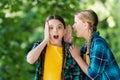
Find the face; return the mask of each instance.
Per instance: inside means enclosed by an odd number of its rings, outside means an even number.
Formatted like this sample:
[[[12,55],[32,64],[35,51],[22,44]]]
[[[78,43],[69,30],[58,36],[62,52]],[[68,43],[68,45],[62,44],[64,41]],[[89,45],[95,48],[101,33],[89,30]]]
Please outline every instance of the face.
[[[58,45],[56,44],[61,44],[63,36],[64,36],[64,32],[65,32],[64,26],[60,21],[55,19],[51,19],[50,21],[49,19],[49,28],[50,38],[50,42],[53,44]]]
[[[75,16],[74,20],[74,24],[73,27],[76,32],[76,36],[79,37],[83,37],[83,35],[85,32],[85,23],[76,16]]]

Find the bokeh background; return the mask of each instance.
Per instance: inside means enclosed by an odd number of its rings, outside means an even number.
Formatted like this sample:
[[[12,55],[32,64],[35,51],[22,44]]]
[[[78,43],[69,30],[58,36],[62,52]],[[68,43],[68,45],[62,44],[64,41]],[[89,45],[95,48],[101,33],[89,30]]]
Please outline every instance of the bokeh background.
[[[98,29],[101,33],[101,34],[107,41],[113,52],[119,66],[120,67],[120,18],[120,0],[0,0],[0,80],[33,80],[35,71],[35,65],[31,65],[26,62],[26,55],[33,45],[33,43],[39,40],[43,39],[43,29],[45,20],[47,16],[57,14],[63,17],[66,23],[66,25],[71,24],[69,25],[73,25],[74,21],[74,14],[78,11],[84,9],[90,9],[94,10],[97,14],[99,18],[99,22]],[[84,43],[84,39],[77,39],[75,36],[75,32],[73,31],[74,40],[74,44],[75,44],[80,47]]]

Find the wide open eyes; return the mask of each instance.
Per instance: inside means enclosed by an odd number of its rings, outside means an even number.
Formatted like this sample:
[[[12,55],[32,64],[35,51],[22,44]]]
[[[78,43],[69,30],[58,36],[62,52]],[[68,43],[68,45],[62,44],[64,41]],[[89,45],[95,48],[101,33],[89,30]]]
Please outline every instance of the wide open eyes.
[[[59,25],[55,26],[49,26],[49,30],[53,30],[54,29],[59,30],[64,28],[63,25]]]
[[[50,25],[49,30],[53,30],[53,27],[51,26]]]
[[[62,29],[62,26],[59,25],[57,28],[58,29]]]

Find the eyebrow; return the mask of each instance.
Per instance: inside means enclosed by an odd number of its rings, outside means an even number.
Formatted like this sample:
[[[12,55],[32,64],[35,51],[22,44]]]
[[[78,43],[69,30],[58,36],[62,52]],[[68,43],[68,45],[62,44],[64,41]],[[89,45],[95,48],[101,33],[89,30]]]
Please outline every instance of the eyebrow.
[[[62,26],[64,25],[62,24],[57,24]]]

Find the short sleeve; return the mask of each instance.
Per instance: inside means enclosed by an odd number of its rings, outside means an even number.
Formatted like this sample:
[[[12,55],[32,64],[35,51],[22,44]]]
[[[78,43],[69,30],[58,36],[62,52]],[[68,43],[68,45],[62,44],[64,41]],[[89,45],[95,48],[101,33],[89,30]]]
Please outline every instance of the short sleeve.
[[[33,49],[38,46],[41,42],[42,41],[37,41],[39,42],[35,42],[33,45],[32,49]]]

